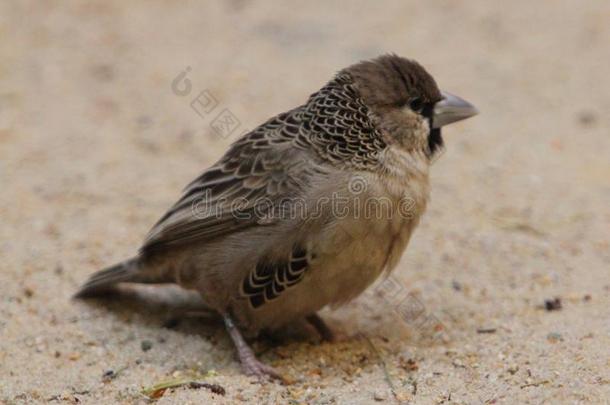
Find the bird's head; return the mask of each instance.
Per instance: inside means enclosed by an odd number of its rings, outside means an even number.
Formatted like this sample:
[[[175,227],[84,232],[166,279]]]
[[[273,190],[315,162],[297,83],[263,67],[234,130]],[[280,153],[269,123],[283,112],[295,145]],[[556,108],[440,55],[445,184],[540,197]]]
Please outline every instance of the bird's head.
[[[432,76],[417,62],[394,55],[385,55],[375,59],[350,66],[343,71],[350,75],[363,101],[375,116],[376,125],[383,135],[386,143],[397,145],[401,148],[410,152],[424,152],[431,160],[442,146],[441,128],[445,125],[471,117],[479,113],[475,107],[461,98],[440,90]]]

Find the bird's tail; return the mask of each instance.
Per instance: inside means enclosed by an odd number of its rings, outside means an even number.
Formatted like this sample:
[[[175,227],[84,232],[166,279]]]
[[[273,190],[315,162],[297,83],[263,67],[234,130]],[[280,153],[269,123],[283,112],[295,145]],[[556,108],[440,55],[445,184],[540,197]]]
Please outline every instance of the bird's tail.
[[[88,280],[81,287],[75,295],[76,298],[80,298],[99,295],[109,291],[115,285],[122,282],[152,282],[145,279],[141,271],[141,261],[139,257],[135,257],[96,272],[90,276]]]

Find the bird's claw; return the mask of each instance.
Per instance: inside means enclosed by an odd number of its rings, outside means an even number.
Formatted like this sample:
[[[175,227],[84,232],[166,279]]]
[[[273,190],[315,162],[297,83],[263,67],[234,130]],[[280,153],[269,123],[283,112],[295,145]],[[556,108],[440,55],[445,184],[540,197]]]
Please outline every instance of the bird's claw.
[[[258,377],[260,381],[261,380],[273,379],[277,380],[284,381],[284,379],[279,372],[272,367],[264,363],[253,357],[250,357],[242,360],[242,367],[243,371],[246,375]]]

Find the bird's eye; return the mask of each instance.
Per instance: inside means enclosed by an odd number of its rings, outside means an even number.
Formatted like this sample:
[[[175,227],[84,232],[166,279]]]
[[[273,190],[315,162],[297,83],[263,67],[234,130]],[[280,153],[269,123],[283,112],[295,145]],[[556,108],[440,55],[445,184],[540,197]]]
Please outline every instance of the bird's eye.
[[[414,111],[419,112],[423,109],[424,103],[422,99],[423,98],[417,97],[413,99],[409,102],[410,109]]]

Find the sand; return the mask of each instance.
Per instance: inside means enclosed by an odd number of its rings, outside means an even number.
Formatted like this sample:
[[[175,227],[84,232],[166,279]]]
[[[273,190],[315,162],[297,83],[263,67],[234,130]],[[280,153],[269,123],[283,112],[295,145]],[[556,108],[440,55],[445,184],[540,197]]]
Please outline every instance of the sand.
[[[440,1],[261,3],[234,0],[225,2],[96,1],[79,4],[64,2],[2,2],[0,6],[0,389],[0,403],[76,402],[90,404],[146,402],[142,389],[173,378],[192,378],[224,387],[225,395],[203,388],[183,387],[164,391],[158,403],[300,403],[325,404],[412,403],[423,404],[608,403],[610,396],[610,90],[610,3],[606,1],[470,2]],[[391,281],[340,310],[323,314],[344,339],[337,343],[320,343],[314,333],[301,325],[278,342],[263,338],[254,345],[263,358],[289,378],[288,384],[261,384],[241,374],[223,325],[196,312],[198,297],[173,288],[126,290],[120,295],[86,303],[69,298],[91,272],[134,254],[148,230],[191,179],[216,160],[238,135],[273,115],[300,104],[340,68],[387,51],[417,59],[434,75],[441,87],[474,102],[482,114],[445,130],[446,151],[432,168],[432,203]],[[215,116],[225,110],[241,123],[232,134],[218,134],[210,127]],[[199,115],[190,104],[200,96],[213,111]],[[190,86],[171,87],[173,80],[187,68]]]

